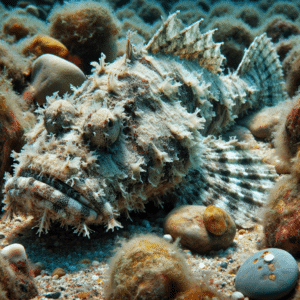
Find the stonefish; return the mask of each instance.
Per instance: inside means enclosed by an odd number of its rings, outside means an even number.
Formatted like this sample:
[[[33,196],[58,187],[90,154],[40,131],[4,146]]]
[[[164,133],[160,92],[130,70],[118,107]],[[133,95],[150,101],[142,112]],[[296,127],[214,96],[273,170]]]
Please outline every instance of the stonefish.
[[[202,34],[199,29],[199,21],[185,28],[176,13],[170,15],[146,46],[134,47],[128,38],[124,56],[107,65],[103,54],[98,63],[93,62],[94,69],[91,76],[77,89],[73,88],[73,93],[60,98],[57,93],[48,98],[44,108],[38,108],[39,122],[26,136],[27,142],[20,153],[12,153],[15,159],[14,176],[7,174],[4,189],[5,217],[12,217],[16,214],[33,215],[38,221],[39,233],[49,230],[50,221],[59,221],[63,225],[74,225],[77,232],[89,236],[89,224],[104,223],[109,230],[121,225],[115,218],[121,213],[143,210],[145,202],[152,200],[161,205],[168,200],[181,204],[194,203],[219,206],[229,212],[238,224],[256,218],[256,211],[264,202],[265,192],[272,184],[276,175],[272,168],[262,163],[260,159],[249,152],[246,144],[232,139],[226,142],[216,136],[228,129],[234,123],[236,118],[251,110],[276,104],[285,98],[281,68],[276,52],[265,34],[257,37],[246,51],[242,61],[235,72],[224,75],[221,66],[224,59],[220,52],[221,43],[214,43],[212,37],[214,30]]]

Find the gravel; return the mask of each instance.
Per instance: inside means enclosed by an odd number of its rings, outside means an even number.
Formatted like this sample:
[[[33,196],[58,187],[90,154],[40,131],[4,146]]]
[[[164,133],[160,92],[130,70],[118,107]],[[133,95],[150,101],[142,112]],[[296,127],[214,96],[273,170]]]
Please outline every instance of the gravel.
[[[135,220],[134,225],[124,223],[124,228],[114,232],[107,232],[101,227],[95,227],[90,239],[76,235],[71,232],[54,225],[48,234],[40,237],[36,236],[36,228],[31,230],[34,224],[30,218],[22,218],[21,221],[0,222],[0,230],[6,237],[0,241],[1,247],[14,243],[21,243],[25,247],[28,256],[32,263],[38,263],[45,266],[43,271],[35,279],[40,294],[33,300],[42,299],[84,299],[103,299],[103,286],[107,278],[106,273],[109,267],[109,258],[113,256],[115,248],[121,245],[122,239],[130,238],[136,233],[147,233],[152,232],[163,238],[163,231],[161,225],[147,220]],[[236,273],[241,264],[250,256],[259,250],[257,246],[262,238],[262,225],[253,225],[253,227],[246,230],[242,229],[237,231],[233,244],[227,250],[213,251],[206,255],[199,255],[188,250],[184,249],[187,262],[195,276],[200,280],[207,281],[230,299],[232,294],[236,291],[234,284]],[[65,276],[51,276],[52,271],[58,267],[67,271]]]

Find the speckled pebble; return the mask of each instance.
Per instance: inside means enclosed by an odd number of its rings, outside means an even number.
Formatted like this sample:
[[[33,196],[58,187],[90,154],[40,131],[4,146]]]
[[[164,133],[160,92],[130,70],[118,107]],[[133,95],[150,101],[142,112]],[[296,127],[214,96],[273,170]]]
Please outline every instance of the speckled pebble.
[[[295,287],[297,280],[299,271],[298,266],[293,256],[286,251],[275,248],[268,248],[258,252],[249,257],[240,267],[236,275],[235,283],[236,289],[245,295],[254,299],[265,300],[276,300],[286,295]],[[271,262],[267,262],[264,258],[271,253],[274,257]]]

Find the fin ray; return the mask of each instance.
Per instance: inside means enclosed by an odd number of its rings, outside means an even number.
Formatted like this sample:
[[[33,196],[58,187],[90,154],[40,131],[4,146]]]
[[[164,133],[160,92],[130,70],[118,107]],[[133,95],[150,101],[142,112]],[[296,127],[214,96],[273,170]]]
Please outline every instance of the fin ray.
[[[189,26],[182,29],[184,25],[177,17],[179,11],[177,11],[168,17],[161,27],[147,44],[144,49],[153,54],[160,53],[172,53],[188,60],[197,60],[200,66],[209,70],[215,74],[221,72],[221,64],[225,57],[221,54],[220,49],[221,43],[214,43],[212,37],[212,36],[216,29],[208,31],[204,34],[200,33],[199,26],[203,20],[199,20]]]

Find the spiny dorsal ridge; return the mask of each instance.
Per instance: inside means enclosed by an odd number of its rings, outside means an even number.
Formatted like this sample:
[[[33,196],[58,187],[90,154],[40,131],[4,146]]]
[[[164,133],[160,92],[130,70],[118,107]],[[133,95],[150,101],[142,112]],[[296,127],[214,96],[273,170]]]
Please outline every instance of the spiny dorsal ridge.
[[[221,71],[220,67],[224,58],[220,51],[220,47],[223,43],[213,43],[212,36],[215,30],[211,30],[204,34],[201,34],[199,27],[203,19],[197,21],[191,25],[184,28],[184,26],[181,20],[177,18],[179,11],[177,11],[168,17],[166,21],[164,21],[162,26],[147,44],[144,49],[154,54],[159,53],[171,53],[174,55],[179,55],[181,59],[183,58],[189,60],[197,60],[201,66],[209,70],[213,73],[217,73]]]

